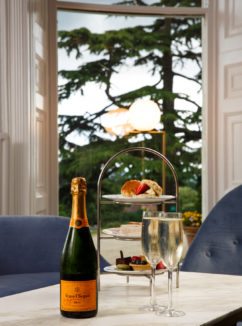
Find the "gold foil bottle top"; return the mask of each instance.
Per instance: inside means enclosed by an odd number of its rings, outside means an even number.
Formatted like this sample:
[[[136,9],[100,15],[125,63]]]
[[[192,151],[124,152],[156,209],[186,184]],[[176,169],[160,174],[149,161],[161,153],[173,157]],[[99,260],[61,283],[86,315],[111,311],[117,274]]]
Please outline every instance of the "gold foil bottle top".
[[[72,196],[74,194],[78,194],[82,192],[86,192],[87,190],[87,186],[86,179],[82,177],[77,177],[72,179],[71,188],[71,192]]]

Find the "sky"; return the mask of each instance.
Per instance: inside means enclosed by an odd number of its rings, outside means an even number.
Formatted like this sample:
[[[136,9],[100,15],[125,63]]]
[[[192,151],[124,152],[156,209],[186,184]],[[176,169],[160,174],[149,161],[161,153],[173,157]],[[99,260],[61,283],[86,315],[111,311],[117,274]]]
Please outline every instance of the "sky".
[[[136,26],[142,24],[150,24],[157,18],[151,17],[130,17],[126,18],[119,16],[112,17],[101,14],[94,14],[63,11],[58,11],[58,30],[70,30],[82,27],[86,27],[94,33],[101,33],[107,30]],[[108,102],[102,88],[98,86],[89,83],[84,89],[85,97],[78,93],[73,94],[68,100],[63,100],[59,105],[58,110],[59,114],[76,115],[81,115],[87,112],[96,112],[106,106]],[[131,59],[126,66],[123,66],[113,78],[112,83],[113,87],[112,92],[114,95],[129,91],[134,87],[135,88],[149,84],[153,84],[157,77],[147,73],[147,69],[143,69],[140,67],[133,67]],[[58,70],[76,69],[81,64],[91,59],[87,52],[78,61],[73,54],[69,58],[64,49],[58,49]],[[174,87],[173,91],[187,94],[189,89],[189,96],[201,105],[202,101],[202,93],[198,94],[198,87],[193,83],[178,77],[174,81]],[[196,72],[196,67],[190,64],[183,67],[176,67],[176,70],[180,71],[184,74],[191,76]],[[82,145],[88,142],[85,136],[81,137],[74,134],[70,138],[76,143]],[[175,106],[185,105],[180,101],[176,100]],[[186,103],[186,109],[193,109],[192,105]],[[64,81],[59,78],[59,85]]]

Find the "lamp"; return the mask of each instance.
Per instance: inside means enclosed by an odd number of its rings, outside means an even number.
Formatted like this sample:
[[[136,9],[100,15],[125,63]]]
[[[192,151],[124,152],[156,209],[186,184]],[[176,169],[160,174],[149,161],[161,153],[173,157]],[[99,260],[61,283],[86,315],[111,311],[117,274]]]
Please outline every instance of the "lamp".
[[[136,101],[130,106],[129,111],[129,122],[136,130],[145,131],[153,130],[160,121],[161,113],[159,107],[154,101],[145,99],[141,99]]]
[[[118,136],[123,136],[130,133],[130,132],[134,130],[133,126],[129,123],[128,118],[128,110],[124,108],[117,108],[119,109],[112,110],[105,114],[101,117],[101,123],[105,130],[110,134]]]
[[[159,107],[154,101],[145,99],[139,99],[132,104],[129,109],[129,122],[136,130],[130,132],[136,134],[142,133],[153,134],[158,134],[162,136],[162,153],[165,157],[166,153],[166,131],[161,131],[153,130],[157,125],[160,122],[161,114]],[[165,194],[166,179],[165,181],[165,163],[163,159],[162,166],[162,176],[163,174],[162,182],[162,186]],[[165,210],[165,204],[162,204],[163,210]]]

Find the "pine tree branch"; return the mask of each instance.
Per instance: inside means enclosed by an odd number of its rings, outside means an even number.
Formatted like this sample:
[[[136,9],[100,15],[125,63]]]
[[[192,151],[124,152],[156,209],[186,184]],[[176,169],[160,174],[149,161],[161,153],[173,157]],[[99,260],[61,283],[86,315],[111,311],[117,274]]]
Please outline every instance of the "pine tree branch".
[[[190,77],[187,76],[180,73],[174,72],[173,71],[173,76],[178,76],[184,78],[188,80],[190,80],[196,83],[200,86],[202,86],[202,85],[197,79]]]
[[[200,110],[201,110],[201,106],[196,102],[192,100],[186,96],[184,97],[180,95],[178,95],[177,98],[188,102],[194,105]]]

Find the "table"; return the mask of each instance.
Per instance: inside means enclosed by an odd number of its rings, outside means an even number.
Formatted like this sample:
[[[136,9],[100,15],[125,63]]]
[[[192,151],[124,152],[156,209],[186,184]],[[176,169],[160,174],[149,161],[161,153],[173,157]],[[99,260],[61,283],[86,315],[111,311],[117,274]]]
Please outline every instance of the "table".
[[[160,325],[164,326],[173,325],[171,326],[221,325],[232,326],[232,321],[242,317],[242,276],[234,276],[224,275],[180,272],[180,288],[174,288],[174,303],[176,307],[186,313],[185,317],[170,318],[162,316],[158,316],[153,313],[139,311],[139,307],[149,301],[149,280],[145,277],[130,277],[130,283],[126,284],[126,278],[120,275],[106,274],[101,275],[101,290],[99,293],[99,311],[97,317],[89,319],[76,320],[62,317],[59,312],[59,285],[52,286],[19,294],[6,297],[0,299],[0,325],[3,326],[19,325],[17,326],[43,326],[73,325],[90,326],[94,325],[117,326],[122,325],[129,326],[133,325],[144,326]],[[167,304],[167,273],[157,276],[156,281],[157,300],[159,304]]]

